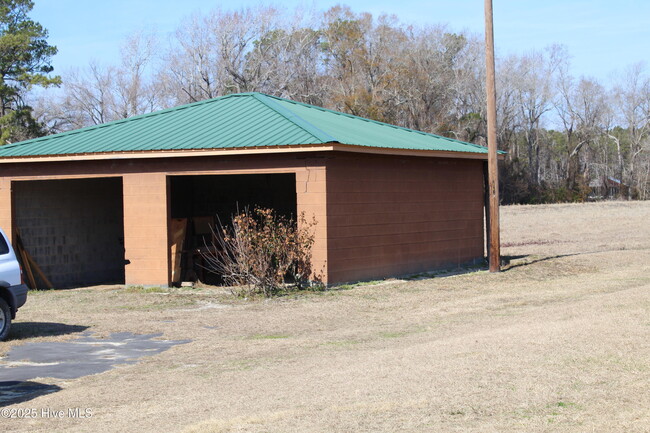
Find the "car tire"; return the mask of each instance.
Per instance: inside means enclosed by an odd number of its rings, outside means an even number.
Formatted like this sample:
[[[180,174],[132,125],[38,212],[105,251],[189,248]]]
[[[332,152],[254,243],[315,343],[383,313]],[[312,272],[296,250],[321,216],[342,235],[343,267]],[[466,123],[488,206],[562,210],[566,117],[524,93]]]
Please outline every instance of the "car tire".
[[[11,326],[11,312],[9,306],[4,299],[0,298],[0,341],[4,341],[7,337],[9,333]]]

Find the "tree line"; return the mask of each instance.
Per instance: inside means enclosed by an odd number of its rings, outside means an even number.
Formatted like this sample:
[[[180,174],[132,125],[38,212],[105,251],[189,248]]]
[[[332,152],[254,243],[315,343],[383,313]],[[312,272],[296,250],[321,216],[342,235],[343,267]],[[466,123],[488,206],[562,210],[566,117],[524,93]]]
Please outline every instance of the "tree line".
[[[186,18],[165,41],[140,31],[123,42],[120,63],[109,65],[93,63],[63,75],[59,91],[32,96],[29,106],[42,133],[52,133],[92,125],[232,93],[257,91],[474,143],[486,144],[485,79],[483,35],[452,31],[444,25],[420,26],[406,25],[394,17],[353,12],[348,6],[337,6],[318,14],[282,11],[270,6],[229,11],[218,9]],[[570,54],[560,45],[497,58],[498,147],[508,152],[501,166],[501,196],[504,203],[530,203],[585,200],[607,177],[622,182],[618,192],[622,198],[647,199],[650,191],[650,76],[642,63],[630,65],[609,84],[603,84],[590,77],[574,77],[570,72]]]

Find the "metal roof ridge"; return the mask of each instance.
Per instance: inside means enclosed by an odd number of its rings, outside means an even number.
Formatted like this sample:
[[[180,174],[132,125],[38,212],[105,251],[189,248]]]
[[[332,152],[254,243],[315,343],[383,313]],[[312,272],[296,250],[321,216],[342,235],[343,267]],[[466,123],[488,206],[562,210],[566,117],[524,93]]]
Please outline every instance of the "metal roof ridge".
[[[252,92],[248,94],[254,97],[254,98],[289,121],[302,129],[323,143],[337,142],[338,140],[315,126],[289,110],[269,99],[272,96],[258,92]]]
[[[396,129],[404,131],[437,138],[461,144],[467,145],[481,149],[485,149],[486,152],[488,147],[477,144],[463,141],[430,133],[383,122],[358,116],[309,104],[275,96],[263,94],[265,96],[275,99],[281,100],[281,101],[319,110],[325,112],[372,123],[382,126],[390,127]]]

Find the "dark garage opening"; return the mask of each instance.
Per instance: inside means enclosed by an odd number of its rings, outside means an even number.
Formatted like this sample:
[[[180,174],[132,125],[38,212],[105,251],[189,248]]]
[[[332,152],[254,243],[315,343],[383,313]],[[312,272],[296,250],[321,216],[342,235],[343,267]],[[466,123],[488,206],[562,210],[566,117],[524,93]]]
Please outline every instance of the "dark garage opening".
[[[33,257],[55,288],[65,288],[104,284],[124,284],[124,264],[123,190],[121,178],[94,178],[86,179],[31,181],[16,181],[12,183],[14,214],[14,226],[19,229],[26,251]]]
[[[200,281],[210,284],[221,284],[220,278],[203,268],[201,253],[214,242],[212,229],[220,223],[226,225],[230,223],[234,215],[247,209],[251,210],[257,207],[272,208],[277,215],[296,218],[296,183],[295,174],[215,175],[174,176],[170,177],[172,232],[174,221],[180,221],[185,230],[179,255],[180,265],[180,273],[174,282],[185,281]]]

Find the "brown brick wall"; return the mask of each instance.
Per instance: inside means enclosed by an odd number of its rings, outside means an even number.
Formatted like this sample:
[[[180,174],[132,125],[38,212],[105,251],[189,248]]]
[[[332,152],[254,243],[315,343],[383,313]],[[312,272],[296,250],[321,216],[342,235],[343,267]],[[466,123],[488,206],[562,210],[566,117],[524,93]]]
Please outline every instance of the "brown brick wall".
[[[9,238],[12,240],[12,203],[11,180],[7,178],[0,177],[0,226]]]
[[[345,154],[338,154],[327,163],[327,197],[329,268],[330,283],[380,278],[432,270],[438,268],[463,264],[483,257],[483,182],[481,161],[465,160]]]
[[[124,216],[125,258],[130,261],[125,270],[126,285],[167,285],[169,280],[169,264],[168,227],[169,215],[167,201],[168,192],[166,175],[161,173],[141,173],[123,175],[124,197]]]
[[[314,229],[315,242],[312,252],[312,261],[314,274],[325,283],[329,283],[328,264],[328,234],[327,225],[326,184],[326,170],[325,166],[314,166],[304,167],[296,173],[297,209],[299,214],[304,213],[307,220],[316,219],[317,224]]]
[[[53,285],[58,288],[92,285],[102,283],[124,283],[124,265],[122,201],[122,184],[120,178],[98,178],[93,179],[58,180],[54,181],[15,181],[12,186],[15,206],[14,217],[15,226],[19,228],[25,248],[35,260]]]

